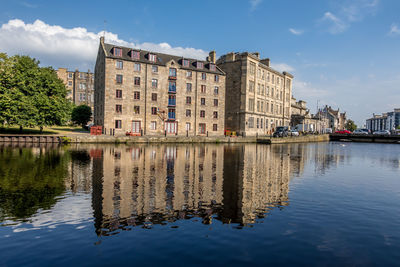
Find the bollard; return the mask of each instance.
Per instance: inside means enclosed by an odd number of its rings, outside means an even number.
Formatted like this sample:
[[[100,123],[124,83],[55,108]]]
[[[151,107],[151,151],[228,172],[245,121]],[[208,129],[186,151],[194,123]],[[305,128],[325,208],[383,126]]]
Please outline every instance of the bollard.
[[[115,136],[115,129],[113,129],[113,131],[112,135]]]

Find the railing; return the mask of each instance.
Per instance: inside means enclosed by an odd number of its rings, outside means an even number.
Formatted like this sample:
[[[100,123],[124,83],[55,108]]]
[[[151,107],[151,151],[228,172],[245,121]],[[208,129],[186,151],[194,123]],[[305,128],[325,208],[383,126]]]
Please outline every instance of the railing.
[[[168,91],[170,93],[176,93],[176,86],[169,86]]]
[[[169,99],[168,102],[168,106],[176,106],[176,99]]]
[[[168,118],[171,119],[175,119],[175,112],[168,112]]]
[[[173,75],[169,75],[169,79],[172,80],[176,80],[177,78],[175,74],[175,76]]]

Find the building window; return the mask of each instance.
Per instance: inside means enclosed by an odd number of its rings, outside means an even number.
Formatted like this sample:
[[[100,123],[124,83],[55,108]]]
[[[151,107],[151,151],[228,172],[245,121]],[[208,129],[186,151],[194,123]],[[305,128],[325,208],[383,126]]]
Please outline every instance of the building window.
[[[254,99],[249,99],[249,111],[254,111]]]
[[[203,69],[204,65],[203,62],[198,62],[197,61],[196,66],[198,69]]]
[[[122,113],[122,105],[117,104],[116,107],[116,112],[118,113]]]
[[[139,91],[135,91],[134,94],[134,100],[140,100],[140,92]]]
[[[134,59],[140,59],[140,52],[138,51],[132,51],[131,53],[131,57]]]
[[[150,126],[150,130],[156,130],[157,126],[155,125],[157,125],[156,121],[151,121]]]
[[[116,61],[116,68],[119,69],[123,69],[123,61]]]
[[[158,86],[158,80],[156,79],[152,79],[152,88],[157,88]]]
[[[168,105],[171,106],[175,106],[176,104],[176,95],[172,94],[171,93],[168,97]]]
[[[261,117],[260,123],[260,127],[262,130],[263,126],[263,119]]]
[[[202,73],[201,75],[201,79],[204,80],[206,80],[206,73]]]
[[[153,115],[157,115],[157,108],[155,107],[151,107],[151,114]]]
[[[69,78],[72,78],[73,76],[72,72],[71,74],[70,72],[68,75]]]
[[[80,83],[79,85],[79,89],[84,90],[86,89],[86,84],[84,83]]]
[[[140,84],[140,77],[134,77],[134,85],[135,85],[139,86]]]
[[[116,98],[121,99],[122,97],[122,90],[116,90]]]
[[[214,106],[218,106],[218,99],[214,99]]]
[[[218,95],[219,91],[219,87],[217,86],[215,86],[214,89],[214,94]]]
[[[84,93],[80,93],[79,96],[79,101],[85,101],[86,99],[86,97]]]
[[[257,130],[259,127],[259,118],[257,118],[256,122]]]
[[[275,77],[273,73],[272,75],[272,84],[276,83],[275,82]]]
[[[191,104],[191,97],[189,96],[187,97],[186,98],[186,104]]]
[[[120,48],[115,47],[113,52],[114,56],[116,56],[121,57],[122,55],[122,49]]]
[[[201,98],[201,105],[205,105],[205,98]]]
[[[151,99],[153,100],[151,101],[157,101],[157,93],[152,93]]]
[[[216,67],[215,64],[210,64],[210,70],[212,71],[216,71]]]
[[[168,118],[171,119],[175,119],[175,109],[168,109]]]
[[[70,86],[72,86],[72,81],[69,81],[68,84]]]
[[[185,59],[183,59],[183,66],[185,67],[189,67],[189,60]]]
[[[135,63],[134,66],[134,71],[140,72],[141,70],[141,64],[139,63]]]
[[[192,92],[192,84],[191,83],[187,83],[186,85],[186,89],[188,93],[191,92]]]
[[[253,117],[249,117],[248,122],[249,127],[248,125],[249,128],[254,128],[254,118]]]
[[[149,54],[149,60],[153,62],[156,62],[157,58],[156,55],[152,54]]]
[[[193,78],[192,77],[192,71],[187,71],[186,73],[186,77],[189,79]]]
[[[158,73],[158,66],[153,65],[152,68],[152,72],[154,73]]]
[[[118,129],[122,128],[122,121],[120,120],[115,120],[115,128]]]
[[[201,93],[206,93],[206,85],[201,85]]]
[[[250,68],[249,69],[250,75],[255,75],[255,71],[256,67],[255,63],[250,63]]]
[[[255,84],[254,81],[249,81],[249,92],[254,92],[255,88]]]
[[[260,110],[260,101],[257,101],[257,112],[261,111]]]
[[[218,118],[218,113],[219,112],[215,111],[213,113],[213,118],[216,119]]]
[[[213,131],[217,131],[218,129],[218,125],[217,124],[213,124]]]
[[[192,110],[188,109],[186,111],[186,117],[191,117],[191,111]]]
[[[134,106],[134,114],[140,114],[140,106]]]
[[[118,84],[122,84],[123,82],[123,75],[117,74],[116,77],[116,81]]]
[[[202,110],[200,112],[200,117],[204,118],[205,116],[205,112],[206,111]]]
[[[191,123],[188,123],[187,121],[186,125],[185,129],[187,130],[185,131],[190,131],[191,129]]]
[[[169,89],[168,87],[169,91],[170,92],[176,92],[176,82],[169,82]]]
[[[199,123],[199,133],[201,134],[205,134],[206,132],[206,124],[204,123]]]
[[[215,82],[219,82],[219,75],[214,75],[214,80]]]
[[[175,68],[170,68],[169,71],[169,76],[172,77],[176,78],[177,73]]]

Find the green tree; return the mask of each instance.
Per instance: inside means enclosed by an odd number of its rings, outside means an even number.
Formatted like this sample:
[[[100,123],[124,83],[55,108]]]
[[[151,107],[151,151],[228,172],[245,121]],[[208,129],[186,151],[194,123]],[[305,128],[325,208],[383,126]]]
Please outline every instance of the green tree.
[[[39,67],[39,61],[30,57],[17,55],[9,58],[6,54],[0,54],[0,122],[4,125],[19,125],[21,129],[27,127],[39,126],[42,130],[44,126],[53,125],[62,125],[69,120],[72,104],[66,99],[67,91],[62,81],[58,78],[56,73],[52,68],[46,67]]]
[[[81,125],[82,127],[86,125],[90,120],[92,115],[91,109],[89,106],[85,105],[81,105],[74,107],[72,111],[71,120],[75,123]]]
[[[350,131],[353,131],[357,129],[357,125],[353,122],[355,121],[349,120],[348,119],[345,125],[345,128]]]

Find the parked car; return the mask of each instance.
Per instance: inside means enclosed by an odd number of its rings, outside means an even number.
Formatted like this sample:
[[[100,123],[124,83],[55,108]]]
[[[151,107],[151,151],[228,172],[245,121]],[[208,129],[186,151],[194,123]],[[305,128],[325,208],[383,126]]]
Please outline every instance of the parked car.
[[[289,130],[287,126],[278,126],[273,134],[273,137],[287,137],[289,134]]]
[[[369,134],[369,130],[367,129],[357,129],[353,132],[356,134],[364,135],[368,135]]]
[[[332,129],[330,128],[325,128],[323,131],[325,132],[323,133],[330,134],[332,133]]]
[[[351,132],[347,130],[339,130],[334,132],[337,134],[351,134]]]
[[[379,130],[381,131],[376,131],[372,134],[377,135],[390,135],[390,131],[386,130]]]
[[[299,132],[297,130],[293,129],[289,131],[289,135],[292,136],[299,136]]]
[[[94,126],[94,123],[90,123],[84,126],[85,131],[86,130],[90,130],[91,127]]]

